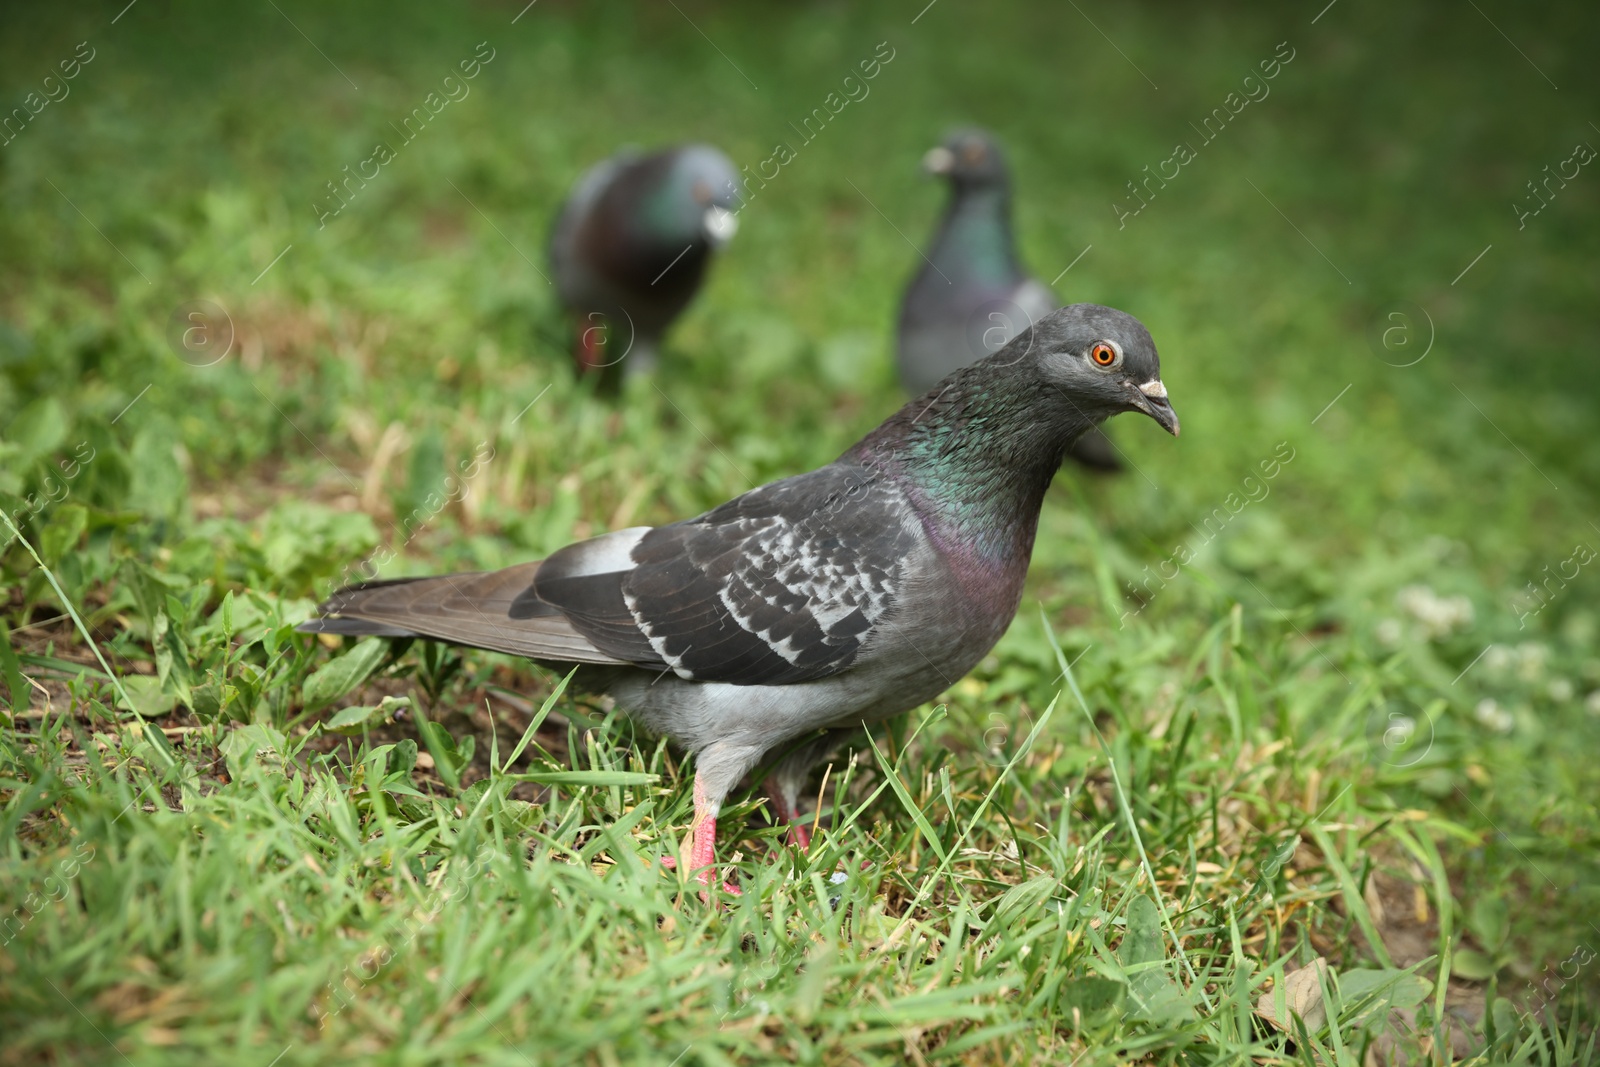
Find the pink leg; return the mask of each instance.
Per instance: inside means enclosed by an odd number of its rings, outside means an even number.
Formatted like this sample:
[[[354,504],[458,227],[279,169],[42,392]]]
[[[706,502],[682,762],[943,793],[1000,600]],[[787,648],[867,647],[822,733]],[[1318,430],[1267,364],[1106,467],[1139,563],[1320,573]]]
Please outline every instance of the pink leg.
[[[702,885],[710,886],[715,868],[716,809],[710,804],[705,795],[702,781],[697,773],[693,791],[695,810],[687,867]],[[739,887],[729,882],[723,882],[723,890],[731,895],[738,896],[743,894]]]
[[[803,851],[809,850],[811,840],[810,826],[784,794],[773,776],[769,776],[765,785],[766,794],[772,804],[775,815],[788,824],[787,843],[798,847]]]

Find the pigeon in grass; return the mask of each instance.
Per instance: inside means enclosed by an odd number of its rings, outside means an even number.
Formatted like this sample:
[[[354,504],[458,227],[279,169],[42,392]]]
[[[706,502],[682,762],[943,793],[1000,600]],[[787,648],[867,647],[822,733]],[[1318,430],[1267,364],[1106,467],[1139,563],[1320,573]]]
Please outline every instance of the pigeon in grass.
[[[951,374],[823,468],[761,486],[697,517],[663,526],[626,528],[565,547],[545,559],[498,571],[369,583],[339,591],[300,630],[323,633],[425,638],[526,656],[545,664],[583,664],[573,684],[610,695],[638,723],[695,753],[694,822],[685,867],[710,882],[718,808],[743,775],[765,764],[765,787],[794,844],[810,843],[797,803],[809,769],[854,730],[930,701],[963,676],[996,644],[1017,611],[1045,492],[1073,441],[1105,419],[1124,411],[1143,412],[1175,436],[1180,426],[1160,377],[1157,351],[1144,325],[1124,312],[1085,303],[1050,312],[1000,351]]]
[[[1016,254],[1010,216],[1010,177],[1000,146],[988,132],[974,129],[956,132],[924,156],[923,169],[949,180],[952,196],[922,266],[904,295],[897,327],[897,362],[901,382],[908,393],[918,395],[952,372],[996,350],[1060,305],[1052,290],[1026,273]],[[1076,461],[1093,470],[1114,471],[1122,467],[1113,446],[1097,428],[1082,435],[1068,452]]]
[[[600,374],[603,386],[614,390],[622,377],[654,369],[662,334],[697,294],[714,250],[731,238],[737,228],[738,172],[725,155],[710,146],[688,145],[644,155],[626,151],[597,164],[582,176],[558,214],[550,242],[550,260],[558,295],[574,327],[574,358],[580,372]]]

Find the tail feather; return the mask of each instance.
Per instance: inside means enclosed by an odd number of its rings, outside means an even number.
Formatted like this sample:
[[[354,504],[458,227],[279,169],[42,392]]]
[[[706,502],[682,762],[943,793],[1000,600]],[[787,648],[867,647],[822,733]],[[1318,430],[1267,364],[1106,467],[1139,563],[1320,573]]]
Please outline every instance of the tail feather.
[[[320,606],[323,616],[296,627],[303,632],[426,638],[545,660],[610,665],[626,663],[597,649],[556,609],[529,617],[512,619],[509,612],[512,602],[530,586],[539,564],[535,562],[495,571],[365,583],[339,590]]]

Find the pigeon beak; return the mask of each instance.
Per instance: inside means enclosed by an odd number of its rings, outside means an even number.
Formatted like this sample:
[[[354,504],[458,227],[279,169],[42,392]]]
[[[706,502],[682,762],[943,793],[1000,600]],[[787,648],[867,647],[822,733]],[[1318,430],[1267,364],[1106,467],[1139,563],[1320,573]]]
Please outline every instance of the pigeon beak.
[[[929,150],[922,159],[922,169],[931,174],[940,175],[949,173],[953,168],[955,161],[954,153],[949,149],[942,146]]]
[[[703,228],[709,240],[715,245],[720,246],[732,238],[737,231],[738,225],[736,214],[720,206],[709,207],[703,217]]]
[[[1164,384],[1158,379],[1154,379],[1135,387],[1137,395],[1133,403],[1137,409],[1148,415],[1175,437],[1179,436],[1180,426],[1178,417],[1170,404]]]

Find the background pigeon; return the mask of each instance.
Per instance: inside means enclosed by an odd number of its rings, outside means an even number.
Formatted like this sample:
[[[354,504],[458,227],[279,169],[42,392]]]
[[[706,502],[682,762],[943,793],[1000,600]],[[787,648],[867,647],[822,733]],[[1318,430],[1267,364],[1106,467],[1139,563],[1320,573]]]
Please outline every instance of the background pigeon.
[[[732,786],[770,755],[767,789],[797,843],[808,843],[796,804],[809,767],[848,732],[931,700],[960,678],[996,644],[1018,608],[1045,491],[1075,438],[1123,410],[1144,412],[1176,436],[1180,427],[1160,380],[1158,356],[1145,326],[1127,314],[1097,305],[1073,305],[1048,314],[999,352],[960,370],[894,415],[828,466],[760,487],[695,518],[663,526],[624,529],[562,548],[546,559],[492,572],[370,583],[334,593],[302,631],[432,638],[559,663],[586,665],[574,683],[613,695],[619,707],[650,730],[670,737],[696,755],[695,819],[687,867],[709,879],[718,809]]]
[[[1051,289],[1028,275],[1017,258],[1011,225],[1009,172],[997,141],[986,131],[973,129],[955,132],[923,158],[925,170],[948,178],[952,195],[922,265],[904,295],[897,327],[897,364],[902,385],[911,395],[919,395],[950,373],[1001,347],[1023,330],[1060,305]],[[1069,454],[1090,469],[1120,470],[1115,449],[1097,428],[1077,441]]]
[[[663,333],[697,293],[714,249],[730,239],[738,226],[734,212],[739,201],[736,168],[723,153],[706,145],[687,145],[642,156],[627,150],[592,167],[580,178],[557,216],[550,243],[550,259],[558,295],[574,325],[574,357],[581,372],[601,372],[603,383],[614,388],[623,375],[654,369]]]

